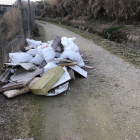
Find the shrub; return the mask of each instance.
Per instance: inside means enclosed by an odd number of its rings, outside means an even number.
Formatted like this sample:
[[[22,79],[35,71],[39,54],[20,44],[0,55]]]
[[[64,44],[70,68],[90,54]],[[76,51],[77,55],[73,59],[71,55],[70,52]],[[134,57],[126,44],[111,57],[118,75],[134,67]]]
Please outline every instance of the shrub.
[[[12,8],[12,9],[6,12],[3,17],[1,24],[1,28],[4,28],[1,30],[4,30],[5,39],[9,39],[8,40],[12,38],[19,33],[20,29],[20,21],[19,10],[14,8]]]

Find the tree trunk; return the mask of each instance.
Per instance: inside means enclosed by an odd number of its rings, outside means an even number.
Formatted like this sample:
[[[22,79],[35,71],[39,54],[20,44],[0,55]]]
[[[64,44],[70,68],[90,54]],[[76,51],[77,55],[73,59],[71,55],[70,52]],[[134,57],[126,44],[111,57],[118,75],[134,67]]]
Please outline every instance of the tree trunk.
[[[25,45],[25,34],[24,25],[23,14],[22,7],[21,0],[18,0],[18,6],[20,14],[20,18],[21,30],[21,40],[24,40],[24,42],[21,42],[21,45]],[[20,51],[20,48],[19,49]]]
[[[31,11],[30,4],[30,0],[28,0],[28,38],[30,36],[31,28]]]

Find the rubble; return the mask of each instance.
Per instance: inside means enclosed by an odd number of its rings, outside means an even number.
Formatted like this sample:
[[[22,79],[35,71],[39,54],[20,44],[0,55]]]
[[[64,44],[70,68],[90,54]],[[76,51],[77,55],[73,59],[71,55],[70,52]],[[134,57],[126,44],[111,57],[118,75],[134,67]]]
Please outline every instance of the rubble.
[[[19,52],[11,53],[9,54],[10,60],[11,63],[5,63],[3,67],[3,69],[6,71],[1,75],[0,80],[0,84],[3,85],[0,89],[0,92],[4,92],[2,93],[9,98],[12,98],[19,95],[26,93],[30,91],[36,95],[53,96],[59,95],[60,94],[69,89],[69,83],[72,79],[75,80],[75,72],[79,73],[81,75],[86,78],[87,78],[87,72],[83,69],[80,67],[92,68],[94,68],[90,66],[86,66],[81,56],[79,51],[79,47],[73,42],[76,38],[71,38],[55,36],[57,37],[53,40],[46,43],[42,43],[41,41],[37,41],[30,39],[26,39],[26,40],[29,46],[25,47],[26,52]]]

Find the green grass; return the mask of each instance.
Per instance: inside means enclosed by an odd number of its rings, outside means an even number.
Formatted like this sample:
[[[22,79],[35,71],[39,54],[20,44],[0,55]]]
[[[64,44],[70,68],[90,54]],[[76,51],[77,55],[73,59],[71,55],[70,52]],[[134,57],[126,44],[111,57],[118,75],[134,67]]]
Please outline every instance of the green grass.
[[[105,38],[107,38],[107,33],[111,34],[112,33],[115,31],[125,27],[126,26],[119,26],[115,27],[112,27],[107,29],[103,36]]]

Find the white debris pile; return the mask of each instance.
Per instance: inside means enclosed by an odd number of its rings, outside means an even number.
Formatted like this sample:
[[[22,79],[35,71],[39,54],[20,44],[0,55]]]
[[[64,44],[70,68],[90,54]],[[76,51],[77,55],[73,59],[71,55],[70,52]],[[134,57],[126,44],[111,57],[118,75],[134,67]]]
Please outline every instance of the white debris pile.
[[[9,56],[9,62],[11,63],[5,63],[4,66],[5,72],[1,75],[0,79],[1,89],[0,87],[0,92],[3,92],[6,97],[10,98],[26,93],[30,91],[37,95],[54,96],[59,94],[65,91],[69,88],[69,82],[72,78],[73,79],[75,80],[75,76],[74,72],[76,72],[86,78],[87,76],[87,72],[81,68],[85,66],[84,62],[80,54],[79,49],[79,48],[74,42],[76,38],[72,38],[62,37],[56,36],[55,39],[46,43],[42,43],[41,41],[36,41],[32,39],[26,39],[28,45],[29,46],[25,47],[26,52],[22,52],[10,53]]]

